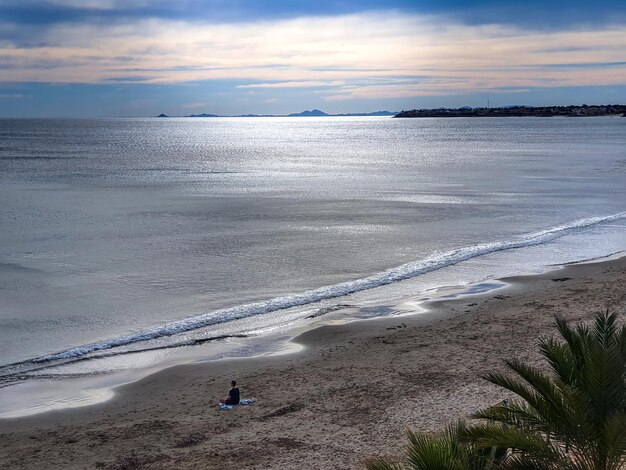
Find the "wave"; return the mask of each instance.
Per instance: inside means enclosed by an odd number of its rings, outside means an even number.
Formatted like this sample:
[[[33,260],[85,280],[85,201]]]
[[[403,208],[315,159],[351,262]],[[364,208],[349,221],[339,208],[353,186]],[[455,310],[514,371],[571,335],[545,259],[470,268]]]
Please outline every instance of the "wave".
[[[96,352],[129,345],[136,343],[179,334],[222,323],[291,308],[340,297],[394,283],[457,264],[464,261],[491,253],[543,244],[559,238],[563,236],[592,226],[626,218],[626,211],[612,215],[582,219],[547,229],[522,235],[512,240],[494,242],[474,245],[434,254],[424,259],[412,262],[359,279],[322,287],[301,293],[283,296],[263,301],[227,308],[220,309],[204,314],[168,323],[131,334],[76,347],[22,362],[33,364],[77,358]]]
[[[44,370],[61,365],[73,364],[78,362],[105,359],[117,356],[142,353],[191,346],[196,346],[211,342],[234,338],[246,338],[250,336],[249,334],[232,334],[230,335],[221,335],[203,338],[197,338],[175,342],[167,344],[126,351],[107,351],[89,356],[76,356],[68,358],[62,362],[37,362],[34,360],[29,360],[6,365],[0,367],[0,389],[4,388],[28,379],[57,379],[62,378],[90,376],[106,373],[106,371],[98,372],[91,371],[87,373],[61,373],[45,374],[40,372]]]

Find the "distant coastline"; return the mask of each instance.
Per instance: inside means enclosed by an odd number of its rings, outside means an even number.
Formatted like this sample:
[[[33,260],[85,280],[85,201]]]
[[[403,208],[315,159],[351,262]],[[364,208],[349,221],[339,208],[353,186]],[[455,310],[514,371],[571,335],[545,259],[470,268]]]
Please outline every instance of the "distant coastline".
[[[481,107],[439,108],[404,110],[400,112],[394,111],[378,111],[367,113],[352,113],[330,114],[318,109],[306,110],[299,113],[283,114],[253,114],[223,115],[208,113],[182,115],[169,115],[162,113],[155,117],[159,118],[182,117],[190,118],[261,117],[360,117],[365,116],[407,118],[458,117],[544,117],[567,116],[573,117],[582,116],[621,116],[626,117],[626,105],[621,104],[589,105],[581,105],[555,106],[546,106],[538,107],[522,105],[499,107]]]
[[[179,117],[202,118],[233,117],[312,117],[349,117],[372,116],[387,116],[392,117],[398,115],[398,111],[378,111],[367,113],[353,113],[333,114],[329,114],[318,109],[314,109],[312,110],[306,110],[299,113],[295,113],[279,115],[263,114],[251,114],[229,115],[222,115],[205,113],[180,116],[167,115],[163,113],[157,116],[158,118]]]
[[[456,108],[418,109],[400,112],[394,117],[401,118],[440,117],[522,117],[526,116],[543,117],[566,116],[608,116],[621,115],[626,117],[626,105],[611,104],[607,105],[585,105],[581,105],[535,107],[529,106],[515,106],[492,108],[472,108],[468,107]]]

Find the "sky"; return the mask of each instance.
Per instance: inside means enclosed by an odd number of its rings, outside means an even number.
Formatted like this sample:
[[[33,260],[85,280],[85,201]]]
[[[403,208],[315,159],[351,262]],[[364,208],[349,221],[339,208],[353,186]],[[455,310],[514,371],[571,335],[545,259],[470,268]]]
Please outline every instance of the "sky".
[[[283,114],[316,108],[332,113],[395,111],[418,108],[480,106],[539,105],[626,103],[626,1],[534,0],[465,0],[264,0],[0,0],[0,117],[110,117],[199,114]]]

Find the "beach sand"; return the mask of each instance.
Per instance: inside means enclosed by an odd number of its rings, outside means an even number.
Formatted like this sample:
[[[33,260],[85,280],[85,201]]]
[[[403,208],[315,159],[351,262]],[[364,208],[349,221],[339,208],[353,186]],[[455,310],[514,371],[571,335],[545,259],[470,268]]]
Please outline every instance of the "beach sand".
[[[553,314],[560,314],[571,320],[587,320],[600,308],[626,312],[626,258],[616,260],[571,266],[544,274],[506,279],[507,288],[429,305],[429,312],[418,315],[376,319],[316,328],[301,335],[295,340],[306,346],[301,352],[282,356],[231,360],[173,367],[118,389],[115,398],[103,404],[0,421],[0,468],[199,469],[271,468],[294,469],[364,468],[364,461],[375,456],[398,457],[403,452],[405,428],[434,432],[450,421],[507,397],[506,393],[488,384],[480,375],[489,371],[502,370],[502,358],[516,358],[538,364],[537,338],[554,334]],[[244,397],[256,397],[256,405],[220,411],[215,403],[227,393],[231,378],[237,378]]]

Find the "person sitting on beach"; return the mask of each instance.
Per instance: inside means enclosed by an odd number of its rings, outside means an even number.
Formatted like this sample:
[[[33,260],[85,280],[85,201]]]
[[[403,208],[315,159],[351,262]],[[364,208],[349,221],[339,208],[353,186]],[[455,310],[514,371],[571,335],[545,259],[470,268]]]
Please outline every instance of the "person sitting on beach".
[[[228,397],[224,399],[219,399],[220,403],[228,405],[238,405],[240,401],[240,393],[239,389],[235,380],[231,380],[231,388],[229,392]]]

